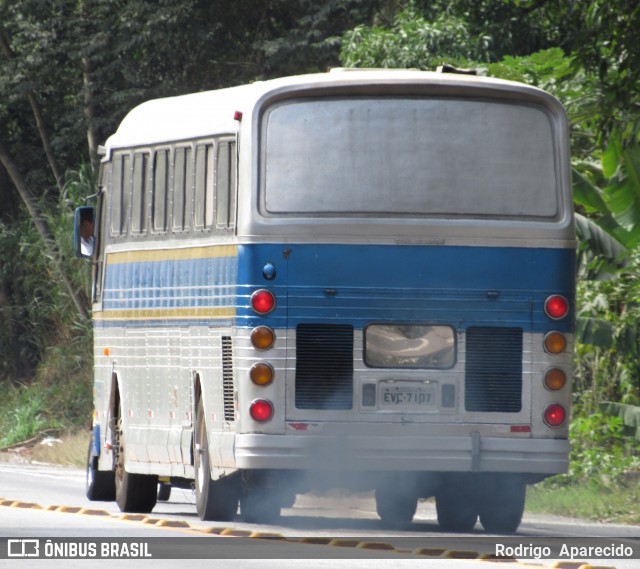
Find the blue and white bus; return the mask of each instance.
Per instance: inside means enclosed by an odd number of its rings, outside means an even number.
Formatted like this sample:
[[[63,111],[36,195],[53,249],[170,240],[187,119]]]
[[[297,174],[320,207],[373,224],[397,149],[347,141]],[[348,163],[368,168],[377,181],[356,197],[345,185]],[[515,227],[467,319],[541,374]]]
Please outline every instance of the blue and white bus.
[[[444,529],[469,531],[479,520],[488,532],[514,532],[522,517],[526,485],[567,470],[575,301],[575,240],[565,113],[557,100],[539,89],[517,83],[454,74],[393,70],[339,70],[145,102],[129,112],[103,149],[97,209],[80,208],[77,218],[95,217],[93,301],[95,406],[87,475],[87,495],[94,500],[116,500],[124,512],[150,512],[156,503],[158,479],[194,489],[198,515],[204,520],[230,520],[239,510],[246,521],[271,520],[301,492],[334,486],[375,492],[378,515],[389,523],[411,522],[419,498],[435,496],[439,523]]]

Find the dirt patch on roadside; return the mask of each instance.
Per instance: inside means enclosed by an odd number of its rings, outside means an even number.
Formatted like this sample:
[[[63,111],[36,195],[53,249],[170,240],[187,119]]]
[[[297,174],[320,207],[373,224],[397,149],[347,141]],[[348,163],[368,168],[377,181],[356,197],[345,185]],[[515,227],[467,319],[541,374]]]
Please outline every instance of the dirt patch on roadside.
[[[80,467],[85,466],[89,435],[84,431],[77,431],[61,433],[46,431],[28,440],[0,449],[0,461],[22,464],[35,463],[44,463]]]

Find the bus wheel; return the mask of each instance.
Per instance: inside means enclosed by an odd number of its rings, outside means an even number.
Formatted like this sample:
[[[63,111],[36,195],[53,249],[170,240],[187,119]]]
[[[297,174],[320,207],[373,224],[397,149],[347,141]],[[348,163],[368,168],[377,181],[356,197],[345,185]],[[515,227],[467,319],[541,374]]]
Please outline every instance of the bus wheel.
[[[478,518],[478,511],[474,494],[468,487],[463,484],[448,483],[443,486],[436,495],[436,507],[438,523],[444,531],[459,532],[472,532]]]
[[[121,409],[117,422],[114,445],[115,485],[115,498],[121,512],[140,513],[150,513],[156,504],[158,476],[153,475],[145,475],[126,472],[124,467],[126,447],[122,421],[122,414]]]
[[[207,431],[202,400],[199,400],[196,421],[196,436],[194,458],[195,480],[196,508],[199,518],[204,521],[230,521],[234,519],[238,508],[238,495],[239,491],[237,477],[224,478],[216,481],[211,480],[209,451]]]
[[[280,517],[282,500],[281,495],[276,488],[271,488],[261,476],[246,476],[247,472],[242,480],[242,486],[240,496],[240,509],[244,521],[250,523],[273,523]]]
[[[385,523],[393,525],[407,524],[412,521],[417,509],[418,499],[416,495],[404,493],[388,487],[378,487],[375,492],[376,508],[378,515]]]
[[[506,476],[496,476],[489,485],[480,504],[480,521],[485,530],[490,533],[512,533],[516,532],[521,522],[525,504],[526,492],[526,485],[524,481]]]
[[[97,469],[97,463],[98,457],[92,456],[93,438],[93,434],[89,445],[86,470],[86,486],[85,484],[86,497],[91,501],[115,501],[115,479],[113,471],[101,471]]]

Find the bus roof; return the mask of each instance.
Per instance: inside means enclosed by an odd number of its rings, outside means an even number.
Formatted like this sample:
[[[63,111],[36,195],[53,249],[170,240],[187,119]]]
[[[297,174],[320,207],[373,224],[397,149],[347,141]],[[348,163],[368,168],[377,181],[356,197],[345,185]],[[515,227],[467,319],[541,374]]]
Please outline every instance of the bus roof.
[[[445,88],[449,92],[469,92],[475,89],[479,94],[497,91],[511,98],[546,100],[549,105],[556,106],[555,99],[543,91],[525,84],[491,78],[458,74],[395,69],[335,69],[330,72],[286,77],[239,86],[147,101],[134,108],[124,117],[117,130],[106,142],[106,160],[113,149],[167,143],[171,141],[195,139],[218,134],[235,132],[238,127],[235,116],[237,110],[248,118],[261,100],[282,93],[299,92],[325,88],[353,87],[363,89],[385,86],[419,85],[424,87]]]

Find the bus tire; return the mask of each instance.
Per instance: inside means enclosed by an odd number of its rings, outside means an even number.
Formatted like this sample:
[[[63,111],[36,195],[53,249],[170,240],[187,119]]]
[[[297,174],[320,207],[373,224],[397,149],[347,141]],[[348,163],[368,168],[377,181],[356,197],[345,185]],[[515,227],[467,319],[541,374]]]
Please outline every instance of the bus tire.
[[[86,471],[85,489],[86,497],[91,501],[115,501],[115,475],[113,471],[101,471],[97,469],[97,463],[98,457],[92,455],[93,441],[93,436],[89,444]]]
[[[121,511],[128,513],[150,513],[156,504],[158,477],[154,475],[147,475],[130,473],[126,471],[124,466],[126,449],[125,440],[122,424],[122,415],[121,410],[118,418],[115,436],[116,440],[116,453],[114,457],[115,475],[115,499]]]
[[[521,522],[525,504],[526,494],[526,485],[524,481],[504,476],[497,476],[491,482],[480,504],[480,521],[485,530],[490,533],[506,534],[516,532]]]
[[[416,495],[400,492],[395,489],[387,487],[381,487],[376,489],[375,496],[377,513],[383,522],[392,525],[399,525],[411,523],[416,512],[417,508],[418,499]]]
[[[204,406],[200,398],[198,406],[196,422],[196,435],[194,457],[196,508],[198,516],[202,521],[232,521],[235,517],[238,507],[238,497],[239,491],[237,477],[224,478],[216,481],[211,480],[211,473],[208,440],[204,410]]]
[[[468,533],[472,531],[478,519],[478,511],[474,494],[467,486],[460,484],[448,483],[441,488],[436,495],[436,507],[438,523],[444,531]]]

